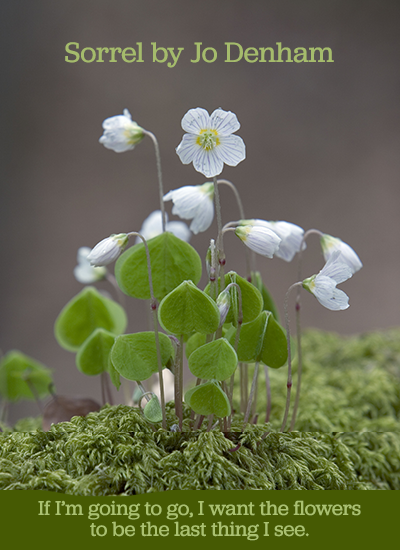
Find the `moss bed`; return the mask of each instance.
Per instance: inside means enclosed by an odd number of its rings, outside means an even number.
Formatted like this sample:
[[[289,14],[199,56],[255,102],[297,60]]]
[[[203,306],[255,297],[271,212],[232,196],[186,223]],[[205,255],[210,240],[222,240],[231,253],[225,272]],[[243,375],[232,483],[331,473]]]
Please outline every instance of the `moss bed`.
[[[3,425],[0,434],[0,490],[46,490],[79,495],[127,495],[168,490],[236,490],[240,489],[307,490],[400,490],[400,329],[371,333],[356,337],[344,338],[335,334],[310,331],[305,334],[303,344],[304,359],[302,393],[296,431],[289,433],[279,433],[285,399],[286,369],[270,372],[272,395],[271,423],[262,425],[265,405],[263,380],[261,378],[257,409],[260,413],[258,424],[249,426],[241,433],[240,415],[236,415],[230,439],[217,429],[206,433],[206,426],[197,432],[166,432],[146,422],[137,410],[123,405],[103,407],[100,412],[55,425],[46,433],[40,427],[40,419],[24,419],[11,428]],[[171,402],[168,409],[168,422],[170,427],[176,420]],[[260,438],[266,431],[270,432],[265,439]]]

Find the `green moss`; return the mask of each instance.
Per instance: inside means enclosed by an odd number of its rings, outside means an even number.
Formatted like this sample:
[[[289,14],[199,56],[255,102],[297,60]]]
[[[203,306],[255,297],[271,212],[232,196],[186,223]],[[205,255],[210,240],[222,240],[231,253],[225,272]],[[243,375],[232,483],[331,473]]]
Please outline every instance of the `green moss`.
[[[300,431],[335,432],[356,432],[365,431],[388,432],[400,432],[400,329],[395,329],[385,332],[376,332],[347,338],[331,333],[326,333],[314,330],[306,333],[303,338],[303,369],[300,404],[295,428]],[[286,388],[287,368],[269,370],[272,397],[271,423],[278,428],[282,420],[286,397]],[[266,407],[264,371],[260,373],[257,410],[260,414],[259,421],[264,421]],[[297,382],[297,362],[295,358],[293,366],[293,384],[291,400],[293,406]]]
[[[138,410],[123,405],[103,407],[100,412],[55,425],[47,433],[37,428],[38,419],[21,421],[13,430],[4,428],[0,435],[0,490],[46,490],[79,495],[127,495],[168,490],[226,490],[249,489],[296,490],[400,490],[400,332],[396,330],[345,339],[336,335],[313,331],[304,336],[304,371],[302,398],[295,432],[279,433],[285,397],[286,369],[271,370],[272,412],[270,425],[251,425],[241,434],[241,417],[237,415],[232,427],[234,432],[229,440],[220,430],[177,433],[158,429],[146,422]],[[265,404],[263,384],[260,380],[258,410],[262,411]],[[169,427],[176,421],[171,403],[167,415]],[[190,412],[186,408],[184,426],[188,426]],[[270,432],[264,440],[260,438],[266,431]]]

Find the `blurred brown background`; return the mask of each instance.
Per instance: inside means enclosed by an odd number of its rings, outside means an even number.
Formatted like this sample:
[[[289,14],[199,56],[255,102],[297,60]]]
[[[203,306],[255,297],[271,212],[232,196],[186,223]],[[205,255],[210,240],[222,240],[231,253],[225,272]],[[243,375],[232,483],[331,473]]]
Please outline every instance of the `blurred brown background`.
[[[2,115],[1,259],[1,350],[19,349],[53,369],[58,392],[100,398],[100,380],[86,377],[76,370],[73,354],[60,348],[53,335],[53,324],[63,305],[83,288],[72,275],[79,246],[92,246],[113,232],[139,230],[144,218],[159,206],[153,145],[146,139],[133,151],[119,155],[98,144],[103,119],[129,109],[135,121],[158,136],[162,157],[165,192],[180,186],[202,184],[206,179],[191,166],[183,166],[174,150],[183,135],[179,122],[189,108],[202,106],[211,112],[218,107],[235,112],[242,126],[238,133],[247,145],[247,159],[235,168],[226,167],[222,176],[232,180],[241,192],[247,217],[288,220],[307,229],[313,227],[343,239],[356,249],[365,267],[341,287],[349,294],[351,307],[343,312],[328,312],[310,295],[303,293],[303,325],[350,334],[399,325],[400,144],[399,101],[400,2],[396,1],[350,0],[188,1],[17,1],[1,5],[2,65]],[[225,63],[225,42],[239,42],[244,48],[274,46],[278,42],[287,47],[331,47],[335,63]],[[82,47],[128,47],[142,41],[144,63],[65,63],[65,45],[73,40]],[[296,280],[296,264],[259,258],[259,267],[281,310],[286,289]],[[175,68],[152,62],[151,41],[165,47],[185,48]],[[244,270],[244,248],[235,236],[229,233],[225,238],[228,269]],[[310,238],[304,265],[304,276],[318,272],[324,263],[316,237]],[[129,300],[130,332],[142,330],[146,314],[146,303]],[[218,50],[216,63],[189,63],[194,56],[194,41]],[[220,189],[224,222],[239,218],[236,204],[228,188]],[[203,257],[216,229],[215,220],[211,229],[190,241]],[[34,403],[12,406],[10,419],[36,411]]]

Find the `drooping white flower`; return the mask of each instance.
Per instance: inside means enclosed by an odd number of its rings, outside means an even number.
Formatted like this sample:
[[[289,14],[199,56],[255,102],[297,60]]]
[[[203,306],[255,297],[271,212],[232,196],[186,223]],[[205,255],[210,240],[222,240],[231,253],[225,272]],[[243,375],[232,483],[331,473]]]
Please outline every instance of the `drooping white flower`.
[[[340,251],[335,251],[330,257],[323,268],[318,274],[306,279],[302,283],[302,287],[312,293],[323,306],[331,310],[343,310],[349,308],[349,298],[344,292],[336,288],[336,285],[345,281],[352,276],[352,272],[349,266],[342,261],[341,255]]]
[[[87,258],[91,250],[89,247],[79,247],[77,255],[77,259],[78,265],[74,269],[74,275],[78,282],[85,284],[91,284],[98,281],[104,279],[107,273],[107,269],[103,266],[97,267],[92,266]]]
[[[275,253],[276,256],[288,262],[292,261],[293,258],[297,252],[299,252],[304,233],[304,231],[300,226],[284,221],[268,221],[257,219],[250,220],[241,220],[240,223],[244,225],[261,226],[265,227],[275,232],[281,239],[279,247]],[[303,245],[303,250],[305,249],[306,245]]]
[[[222,172],[224,163],[230,166],[235,166],[245,158],[245,144],[241,138],[232,134],[241,127],[234,113],[217,108],[211,115],[204,109],[196,108],[188,111],[184,116],[181,123],[182,128],[187,132],[176,150],[183,164],[193,163],[195,170],[204,174],[207,178],[217,176]]]
[[[135,145],[143,139],[144,135],[143,129],[135,122],[133,121],[131,115],[127,109],[124,109],[123,114],[111,117],[104,120],[102,125],[104,130],[104,134],[100,137],[99,142],[109,149],[111,149],[118,153],[133,149]]]
[[[325,234],[320,238],[321,245],[323,252],[324,257],[326,261],[330,258],[335,251],[339,251],[341,254],[340,258],[342,262],[347,264],[351,270],[353,274],[355,273],[363,267],[363,265],[355,251],[346,243],[340,239],[335,237]]]
[[[172,200],[174,205],[172,209],[172,213],[184,219],[192,219],[190,230],[195,234],[207,230],[213,221],[214,213],[214,205],[213,201],[214,195],[214,187],[213,183],[208,182],[202,185],[192,186],[185,186],[169,192],[163,197],[164,202]]]
[[[279,248],[282,239],[272,230],[261,225],[239,225],[235,230],[235,234],[252,250],[261,255],[272,258]]]
[[[87,258],[92,266],[104,266],[109,264],[116,260],[128,242],[129,238],[126,233],[114,234],[98,243],[91,251]]]
[[[143,223],[139,233],[147,240],[154,238],[162,233],[162,214],[161,210],[156,210],[149,215]],[[172,233],[177,237],[184,241],[189,242],[191,236],[191,232],[188,227],[184,222],[174,221],[169,222],[167,214],[166,215],[166,231]],[[143,242],[138,236],[136,239],[136,243]]]

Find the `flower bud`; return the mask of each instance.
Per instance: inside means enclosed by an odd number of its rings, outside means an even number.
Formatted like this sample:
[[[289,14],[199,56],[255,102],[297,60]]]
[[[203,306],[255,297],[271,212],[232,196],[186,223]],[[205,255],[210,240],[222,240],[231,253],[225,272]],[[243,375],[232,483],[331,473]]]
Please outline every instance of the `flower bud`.
[[[210,281],[213,282],[216,280],[216,275],[215,260],[216,252],[215,243],[214,239],[211,239],[209,248],[208,248],[205,260],[208,276]]]
[[[230,302],[231,302],[229,290],[223,290],[219,295],[216,301],[216,304],[219,310],[220,314],[220,322],[219,327],[221,327],[224,323],[230,308]]]
[[[116,260],[128,242],[129,238],[124,232],[120,234],[114,234],[98,243],[91,251],[87,258],[92,266],[104,266],[109,264]]]
[[[98,141],[107,148],[115,151],[116,152],[123,152],[131,149],[144,138],[144,130],[136,122],[132,121],[132,118],[128,110],[124,109],[123,114],[111,117],[104,120],[103,125],[104,132]]]
[[[275,232],[268,228],[263,226],[239,225],[235,230],[235,234],[252,250],[261,255],[271,258],[278,249],[281,241],[281,239]]]

